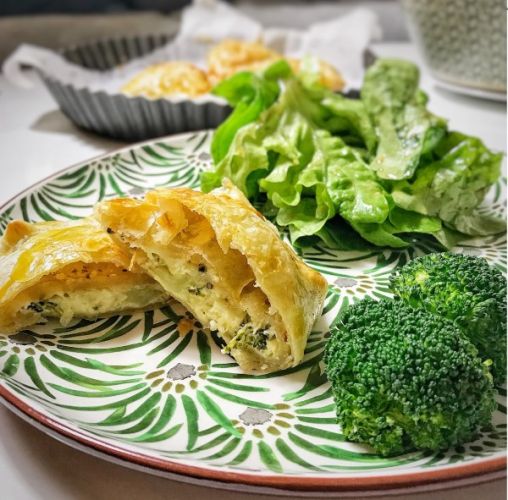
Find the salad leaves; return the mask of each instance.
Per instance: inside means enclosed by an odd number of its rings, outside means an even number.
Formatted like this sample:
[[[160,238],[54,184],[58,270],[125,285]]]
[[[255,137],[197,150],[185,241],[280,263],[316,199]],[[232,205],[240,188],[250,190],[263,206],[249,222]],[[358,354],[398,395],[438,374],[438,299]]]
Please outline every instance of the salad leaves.
[[[361,97],[376,127],[379,142],[376,155],[370,165],[381,179],[398,180],[412,177],[422,156],[433,149],[446,132],[446,122],[426,109],[427,98],[418,87],[419,77],[418,67],[409,62],[390,59],[380,59],[366,74],[361,92]]]
[[[212,158],[216,163],[223,159],[229,149],[237,130],[243,126],[256,120],[262,112],[270,106],[277,98],[279,91],[278,79],[289,74],[287,65],[275,63],[262,77],[250,72],[238,72],[228,80],[217,85],[214,90],[215,94],[226,99],[234,109],[229,118],[216,131],[216,136],[211,149]]]
[[[460,232],[473,235],[483,235],[497,233],[504,230],[505,222],[475,213],[475,208],[480,204],[489,188],[499,178],[502,155],[490,152],[479,139],[456,132],[450,132],[435,148],[434,160],[422,165],[412,179],[395,183],[392,192],[395,203],[399,206],[418,213],[437,216],[443,221]]]
[[[238,73],[215,88],[214,92],[228,99],[235,110],[215,133],[211,148],[215,165],[213,170],[202,173],[201,186],[205,192],[219,186],[226,176],[280,226],[287,227],[294,244],[306,245],[319,239],[329,246],[344,249],[357,249],[370,245],[400,248],[407,246],[412,232],[432,235],[444,246],[451,246],[466,235],[492,234],[504,230],[504,222],[483,216],[475,211],[488,189],[499,177],[502,156],[488,150],[479,139],[447,130],[446,122],[432,114],[426,108],[427,97],[418,89],[418,69],[405,61],[379,60],[367,71],[360,100],[349,99],[320,87],[309,73],[296,78],[285,61],[279,61],[262,73]]]

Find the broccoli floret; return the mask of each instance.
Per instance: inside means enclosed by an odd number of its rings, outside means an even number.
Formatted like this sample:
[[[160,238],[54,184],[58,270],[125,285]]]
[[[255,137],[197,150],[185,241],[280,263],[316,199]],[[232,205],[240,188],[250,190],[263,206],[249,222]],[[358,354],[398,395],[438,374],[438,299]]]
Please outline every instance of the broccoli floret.
[[[480,356],[483,360],[492,359],[492,370],[495,384],[502,384],[506,377],[506,351],[507,347],[506,332],[507,325],[506,320],[507,311],[506,280],[500,271],[489,265],[485,259],[471,256],[447,253],[429,254],[413,260],[391,275],[391,290],[414,307],[422,307],[440,317],[449,319],[459,326],[478,349]]]
[[[494,397],[495,392],[487,363],[481,361],[474,346],[451,321],[440,319],[422,309],[414,309],[400,299],[377,301],[366,299],[348,308],[341,320],[333,329],[325,350],[326,373],[332,386],[338,420],[344,434],[349,440],[371,445],[376,452],[384,456],[390,456],[417,449],[437,451],[470,440],[481,426],[489,424],[496,405]]]
[[[250,317],[241,324],[241,325],[235,336],[233,338],[227,345],[223,351],[227,353],[230,352],[232,348],[265,350],[267,346],[267,342],[273,338],[273,333],[270,332],[268,325],[258,329],[255,329],[250,321]]]

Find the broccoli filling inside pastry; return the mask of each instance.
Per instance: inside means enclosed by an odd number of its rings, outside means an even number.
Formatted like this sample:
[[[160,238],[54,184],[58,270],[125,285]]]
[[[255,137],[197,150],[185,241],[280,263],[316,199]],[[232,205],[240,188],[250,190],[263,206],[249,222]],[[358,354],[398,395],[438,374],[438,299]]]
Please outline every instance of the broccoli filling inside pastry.
[[[271,330],[269,325],[256,329],[253,325],[248,315],[246,315],[246,319],[240,326],[236,334],[228,344],[225,349],[225,353],[236,347],[241,347],[249,349],[256,349],[262,351],[266,349],[268,341],[274,339],[274,332]]]
[[[182,206],[182,216],[186,222],[180,225],[179,230],[169,236],[162,231],[165,227],[170,232],[178,222],[168,217],[158,221],[141,241],[119,230],[117,237],[134,251],[133,262],[141,267],[151,276],[173,297],[184,305],[202,324],[218,334],[226,344],[224,352],[231,354],[244,369],[250,371],[263,371],[285,365],[292,360],[285,330],[280,315],[272,309],[266,296],[258,286],[245,256],[238,251],[230,248],[225,252],[220,246],[208,221],[203,217]],[[161,239],[167,238],[164,245],[160,245]]]
[[[117,314],[162,304],[167,299],[167,295],[160,285],[142,273],[130,273],[111,264],[94,263],[90,264],[74,263],[46,276],[35,285],[25,290],[9,306],[17,324],[26,326],[43,322],[51,318],[59,318],[62,325],[67,325],[75,318],[95,319],[99,317]]]

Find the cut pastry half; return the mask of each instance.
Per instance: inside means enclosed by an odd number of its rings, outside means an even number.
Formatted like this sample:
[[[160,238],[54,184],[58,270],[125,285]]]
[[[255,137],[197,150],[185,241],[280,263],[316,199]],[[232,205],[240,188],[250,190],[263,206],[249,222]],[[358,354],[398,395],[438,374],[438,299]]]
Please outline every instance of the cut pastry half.
[[[133,261],[160,283],[167,293],[180,302],[205,326],[218,333],[226,344],[224,350],[232,355],[243,370],[250,372],[270,372],[295,366],[302,360],[308,335],[317,316],[321,310],[327,287],[325,279],[301,261],[290,246],[283,242],[274,226],[255,210],[239,190],[227,180],[224,187],[207,194],[185,188],[163,189],[148,192],[143,200],[117,199],[101,202],[96,208],[95,214],[105,230],[120,244],[124,245],[132,253]]]
[[[17,220],[10,222],[0,242],[0,333],[7,333],[25,328],[37,323],[45,322],[50,318],[59,318],[62,325],[67,325],[75,318],[94,319],[163,304],[168,298],[162,287],[137,266],[130,266],[131,256],[116,244],[92,217],[77,221],[29,223]]]

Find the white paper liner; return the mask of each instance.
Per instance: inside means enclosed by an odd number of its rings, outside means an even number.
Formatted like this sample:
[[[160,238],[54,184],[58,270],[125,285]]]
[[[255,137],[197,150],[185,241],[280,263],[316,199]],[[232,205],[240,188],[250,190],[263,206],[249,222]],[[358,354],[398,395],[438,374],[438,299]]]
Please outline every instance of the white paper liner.
[[[118,94],[122,86],[136,74],[149,65],[170,60],[186,60],[206,70],[206,55],[212,46],[225,38],[248,40],[261,40],[269,47],[279,51],[289,57],[299,58],[310,55],[320,58],[336,67],[346,81],[346,90],[359,87],[364,72],[363,55],[370,42],[380,37],[381,31],[375,14],[364,8],[358,8],[341,17],[311,25],[307,30],[269,29],[263,30],[260,24],[246,16],[234,7],[216,0],[196,0],[183,13],[180,31],[173,41],[145,56],[135,59],[120,67],[105,71],[91,70],[70,62],[57,52],[25,43],[17,48],[5,62],[2,69],[5,76],[11,83],[28,88],[33,82],[23,74],[22,65],[32,66],[64,84],[80,88],[86,88],[92,92],[102,91],[111,95]],[[197,102],[218,101],[215,97],[208,94],[192,99]],[[174,95],[168,99],[177,102],[190,99],[182,95]]]

